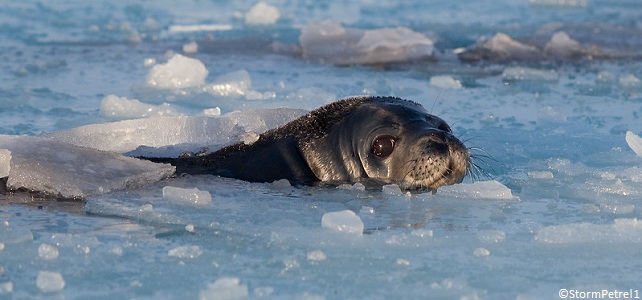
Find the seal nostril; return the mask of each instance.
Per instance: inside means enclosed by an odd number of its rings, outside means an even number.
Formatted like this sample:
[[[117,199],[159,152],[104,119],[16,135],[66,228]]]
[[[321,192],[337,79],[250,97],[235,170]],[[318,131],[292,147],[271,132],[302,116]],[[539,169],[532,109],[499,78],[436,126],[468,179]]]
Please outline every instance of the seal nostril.
[[[447,144],[442,142],[431,141],[425,144],[425,150],[436,154],[440,154],[444,155],[449,153],[449,148]]]

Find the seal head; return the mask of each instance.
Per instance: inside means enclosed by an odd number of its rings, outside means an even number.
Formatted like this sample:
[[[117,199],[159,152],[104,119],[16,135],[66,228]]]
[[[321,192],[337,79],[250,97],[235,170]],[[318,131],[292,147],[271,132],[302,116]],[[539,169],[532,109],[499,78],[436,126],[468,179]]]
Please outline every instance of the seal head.
[[[302,145],[302,152],[315,176],[324,182],[377,182],[381,184],[397,184],[404,190],[435,189],[441,186],[460,182],[467,173],[470,159],[467,149],[453,134],[448,124],[440,118],[430,114],[420,105],[414,102],[397,98],[364,97],[348,99],[343,101],[362,100],[339,119],[324,136],[306,140]]]

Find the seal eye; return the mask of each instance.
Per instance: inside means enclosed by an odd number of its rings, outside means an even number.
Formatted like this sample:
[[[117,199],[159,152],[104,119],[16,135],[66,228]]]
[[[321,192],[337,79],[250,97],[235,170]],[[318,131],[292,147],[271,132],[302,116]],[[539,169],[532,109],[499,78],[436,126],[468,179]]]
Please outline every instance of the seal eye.
[[[376,138],[373,142],[372,151],[376,157],[385,158],[391,155],[394,149],[396,143],[396,139],[393,136],[385,135]]]

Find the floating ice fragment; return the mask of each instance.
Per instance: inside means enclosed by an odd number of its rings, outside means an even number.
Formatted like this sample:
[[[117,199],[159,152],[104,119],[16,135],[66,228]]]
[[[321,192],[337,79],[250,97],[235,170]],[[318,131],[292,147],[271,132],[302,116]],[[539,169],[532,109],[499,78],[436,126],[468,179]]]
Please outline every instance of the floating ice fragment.
[[[201,255],[202,251],[199,246],[191,245],[189,246],[180,246],[175,248],[168,251],[168,256],[180,258],[188,258],[192,259],[197,257]]]
[[[0,225],[0,239],[1,243],[0,249],[4,249],[6,244],[18,244],[26,242],[30,242],[34,240],[33,232],[27,228],[23,226],[14,226],[10,225],[7,221],[2,225]]]
[[[514,199],[511,190],[500,182],[492,180],[494,181],[477,181],[473,183],[464,183],[453,185],[440,187],[438,191],[439,194],[453,196],[461,198],[486,199],[503,199],[510,200]]]
[[[324,252],[320,250],[315,250],[307,253],[307,259],[311,261],[322,261],[326,260],[326,256]]]
[[[175,168],[169,165],[159,164],[124,156],[119,154],[75,146],[41,137],[17,136],[0,136],[0,143],[12,152],[11,168],[7,181],[7,188],[11,190],[23,188],[28,190],[41,192],[65,198],[83,198],[89,196],[146,184],[171,176],[174,172]]]
[[[466,60],[477,60],[484,59],[494,61],[527,60],[536,60],[542,58],[543,54],[540,50],[533,46],[521,43],[512,39],[511,37],[506,34],[499,32],[489,39],[485,38],[481,39],[470,50],[462,51],[458,54],[461,59]]]
[[[554,177],[553,173],[549,171],[530,171],[527,173],[529,178],[534,179],[538,179],[542,180],[549,179],[553,179]]]
[[[213,83],[203,87],[203,91],[211,94],[217,96],[234,98],[244,96],[247,94],[251,86],[251,79],[249,73],[245,70],[240,70],[218,76]]]
[[[241,134],[241,140],[244,144],[249,145],[253,144],[254,142],[258,141],[258,140],[260,136],[259,134],[249,131],[245,132],[246,133]]]
[[[329,63],[342,65],[357,64],[373,64],[415,60],[433,55],[433,42],[424,35],[404,27],[376,29],[372,30],[347,29],[337,23],[325,21],[319,24],[310,24],[303,28],[301,32],[300,41],[304,58],[323,61]]]
[[[592,243],[608,244],[613,243],[642,243],[642,221],[635,219],[615,219],[613,224],[599,224],[583,223],[559,225],[550,226],[542,228],[535,236],[535,240],[541,243],[552,244]]]
[[[167,63],[156,65],[151,68],[146,78],[147,85],[162,89],[177,89],[200,86],[205,83],[205,79],[208,75],[208,71],[203,63],[196,59],[186,57],[180,54],[176,54],[171,57]]]
[[[360,217],[356,215],[353,211],[349,210],[342,211],[325,213],[322,218],[322,227],[331,229],[335,231],[361,235],[364,229],[364,225]]]
[[[638,87],[642,86],[642,81],[638,78],[632,74],[626,74],[628,75],[621,76],[618,81],[621,86],[626,87]]]
[[[187,204],[197,206],[202,206],[209,205],[212,201],[211,194],[207,191],[201,191],[197,188],[189,189],[174,187],[170,186],[166,186],[162,189],[163,199],[169,201],[176,203],[183,204]]]
[[[37,277],[37,283],[36,281],[37,286],[41,291],[46,293],[51,292],[57,292],[63,290],[65,286],[65,282],[62,275],[58,272],[40,271]]]
[[[446,76],[445,75],[441,76],[434,76],[430,78],[429,85],[439,88],[444,89],[462,89],[462,85],[460,81],[455,79],[450,76]]]
[[[473,253],[474,256],[477,257],[486,257],[490,255],[490,251],[485,248],[479,247],[481,248],[476,248]]]
[[[221,115],[221,110],[219,107],[215,107],[213,108],[205,109],[201,112],[204,116],[217,117]]]
[[[403,193],[400,188],[397,184],[390,184],[382,186],[382,191],[384,194],[393,195],[403,195]]]
[[[530,5],[546,5],[555,6],[576,7],[587,7],[590,1],[586,0],[529,0]]]
[[[276,23],[280,16],[280,12],[277,8],[266,3],[262,1],[260,1],[253,6],[248,12],[245,16],[245,23],[248,25],[261,26],[272,25]]]
[[[180,113],[169,104],[165,103],[159,105],[155,105],[143,103],[136,99],[131,100],[124,97],[120,97],[113,95],[109,95],[103,98],[100,108],[100,116],[114,120],[120,120],[152,117],[157,116],[171,116],[180,115]]]
[[[195,232],[195,226],[193,224],[189,224],[185,226],[185,230],[188,232],[193,233]]]
[[[41,244],[38,249],[39,257],[46,260],[52,260],[57,258],[59,254],[58,249],[54,246],[46,244]]]
[[[350,190],[357,190],[364,191],[366,186],[361,183],[357,182],[357,183],[350,185],[352,184],[342,184],[336,187],[339,189]]]
[[[502,78],[507,81],[526,81],[524,80],[533,81],[557,81],[559,77],[558,73],[554,70],[542,70],[523,67],[509,67],[504,70],[502,74]]]
[[[198,45],[196,42],[192,41],[192,42],[183,45],[183,52],[187,54],[194,54],[198,52]]]
[[[0,178],[3,178],[9,176],[10,171],[11,153],[12,152],[7,149],[0,149]]]
[[[497,230],[483,230],[478,233],[478,238],[481,242],[488,243],[497,243],[501,242],[505,240],[505,234],[503,231]]]
[[[402,258],[398,258],[396,261],[397,266],[398,265],[405,266],[409,266],[410,264],[411,263],[407,260]]]
[[[552,36],[550,41],[545,45],[544,50],[546,54],[555,58],[570,58],[583,56],[585,52],[581,45],[576,41],[572,39],[564,32],[557,32]]]
[[[197,151],[205,146],[216,145],[221,146],[228,143],[238,141],[239,127],[246,131],[261,133],[269,129],[280,126],[306,113],[303,109],[262,109],[231,113],[220,118],[179,116],[173,117],[160,117],[131,120],[102,124],[94,124],[57,132],[45,135],[47,137],[70,144],[108,151],[113,151],[123,153],[134,150],[143,145],[150,147],[164,147],[178,145],[195,145],[196,149],[166,149],[163,155],[168,156],[173,155],[177,156],[184,151]],[[133,154],[129,155],[142,156],[151,156],[143,153]]]
[[[243,284],[240,284],[240,280],[237,278],[231,278],[225,277],[217,280],[213,283],[208,284],[207,288],[201,291],[199,295],[199,300],[228,300],[247,299],[249,298],[249,294],[247,286]]]
[[[630,131],[627,131],[626,134],[625,139],[627,143],[629,146],[637,156],[642,157],[642,138],[639,136]]]
[[[629,214],[633,213],[635,209],[635,205],[633,204],[624,204],[610,203],[606,203],[601,205],[600,204],[601,211],[612,214]]]
[[[418,229],[411,231],[411,235],[419,237],[433,237],[433,230],[427,229]]]
[[[13,283],[10,281],[6,281],[8,282],[0,282],[0,295],[5,294],[9,294],[13,292]]]

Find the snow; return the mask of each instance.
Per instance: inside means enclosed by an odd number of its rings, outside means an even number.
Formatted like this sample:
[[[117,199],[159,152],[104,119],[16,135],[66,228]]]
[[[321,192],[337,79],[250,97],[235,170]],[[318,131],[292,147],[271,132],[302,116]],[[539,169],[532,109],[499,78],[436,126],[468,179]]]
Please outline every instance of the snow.
[[[190,299],[211,297],[297,299],[421,299],[428,295],[437,299],[553,299],[562,288],[634,290],[642,277],[640,258],[642,171],[634,140],[642,131],[640,116],[642,109],[642,30],[639,25],[640,8],[631,1],[434,1],[428,6],[425,1],[264,1],[278,9],[279,18],[267,25],[248,25],[244,20],[258,0],[224,1],[92,1],[84,3],[28,0],[2,3],[0,51],[4,65],[0,70],[0,170],[9,177],[0,177],[0,298],[30,299],[147,298]],[[182,152],[212,151],[238,141],[252,142],[260,132],[280,126],[314,108],[347,96],[361,95],[391,95],[416,101],[429,112],[445,119],[469,149],[479,169],[461,183],[432,192],[402,191],[395,185],[300,186],[281,180],[271,183],[254,183],[208,175],[171,177],[128,186],[122,176],[139,176],[133,155],[177,156]],[[36,176],[57,188],[83,187],[84,201],[59,201],[20,189],[4,189],[15,172]],[[179,195],[209,194],[213,201],[206,205],[163,199],[163,187],[181,188]],[[364,224],[352,234],[323,227],[324,214],[351,211],[335,225]],[[46,292],[36,282],[41,271],[60,275],[57,291]],[[148,73],[165,67],[167,88],[147,84]],[[121,162],[124,167],[108,177],[102,172]],[[169,64],[178,52],[184,63]],[[201,74],[197,83],[185,79]]]
[[[272,25],[280,18],[280,14],[279,9],[262,1],[261,1],[255,4],[246,14],[244,20],[247,25],[258,26],[263,26]]]

